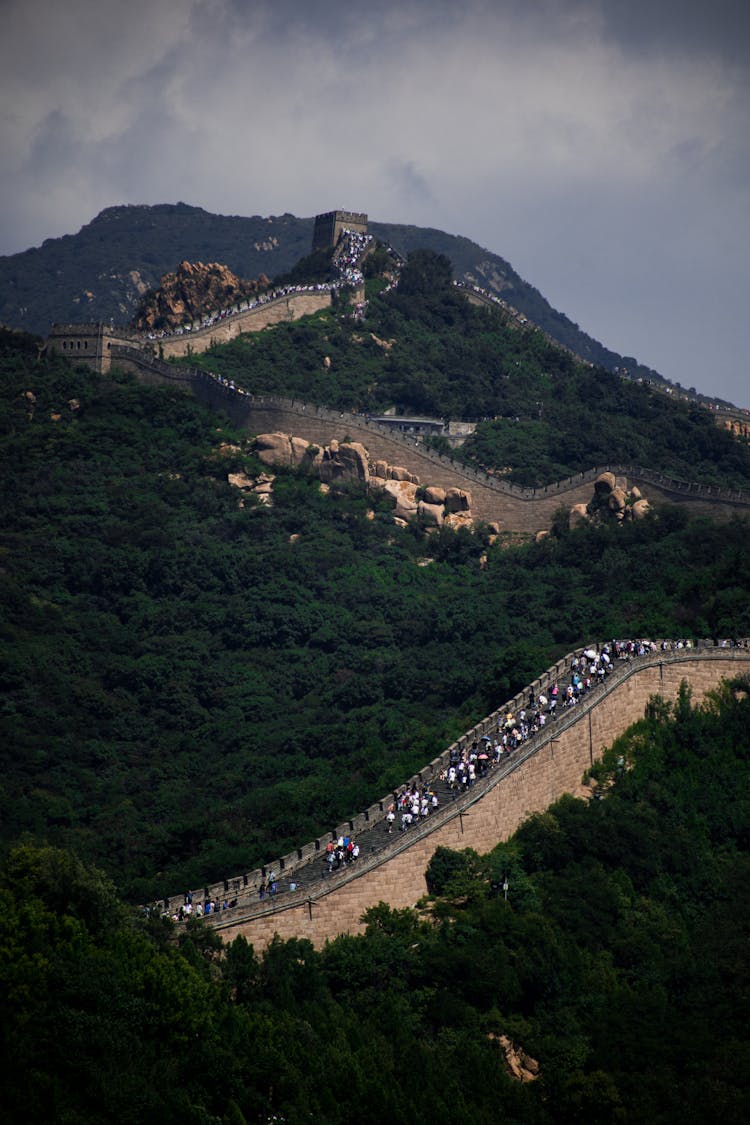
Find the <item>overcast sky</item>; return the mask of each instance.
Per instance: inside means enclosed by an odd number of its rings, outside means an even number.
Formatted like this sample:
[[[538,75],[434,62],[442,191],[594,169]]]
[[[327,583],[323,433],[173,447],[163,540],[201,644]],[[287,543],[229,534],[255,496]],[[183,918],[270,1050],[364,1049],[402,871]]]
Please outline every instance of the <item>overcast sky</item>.
[[[107,205],[182,201],[224,214],[313,214],[338,207],[367,211],[373,220],[430,225],[470,237],[506,258],[521,275],[592,336],[685,385],[750,406],[747,330],[750,263],[750,4],[745,0],[441,0],[347,0],[0,0],[0,253],[10,254],[80,228]]]

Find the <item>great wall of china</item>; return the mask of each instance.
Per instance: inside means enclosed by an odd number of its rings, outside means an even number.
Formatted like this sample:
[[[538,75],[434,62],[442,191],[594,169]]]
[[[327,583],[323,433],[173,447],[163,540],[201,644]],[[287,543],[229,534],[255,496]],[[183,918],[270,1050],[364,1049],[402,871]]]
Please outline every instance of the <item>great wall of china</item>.
[[[657,694],[671,702],[685,680],[697,702],[726,678],[750,674],[750,641],[735,647],[700,646],[696,648],[652,652],[616,666],[603,683],[490,771],[489,775],[403,835],[386,836],[383,820],[391,793],[331,832],[260,868],[203,888],[205,898],[221,901],[231,896],[235,906],[205,919],[229,939],[241,934],[261,949],[274,937],[308,937],[317,945],[338,934],[361,932],[363,911],[382,900],[393,907],[413,906],[426,893],[425,870],[438,845],[487,851],[507,837],[531,814],[543,810],[565,793],[581,794],[583,774],[615,739],[643,715],[649,698]],[[347,439],[363,443],[371,458],[402,465],[413,475],[438,487],[471,490],[473,516],[524,536],[548,529],[559,507],[588,503],[596,477],[609,470],[628,488],[638,485],[652,503],[682,504],[695,514],[725,518],[750,511],[750,493],[684,483],[638,466],[601,466],[540,489],[526,489],[454,461],[397,432],[364,417],[277,396],[255,395],[234,387],[205,370],[168,364],[166,358],[184,358],[247,333],[318,312],[333,305],[333,287],[296,287],[187,331],[154,341],[139,340],[128,330],[100,325],[55,325],[47,344],[105,374],[114,366],[132,371],[145,383],[173,385],[191,393],[250,434],[285,432],[320,446]],[[462,752],[471,742],[497,730],[499,714],[520,709],[529,691],[562,677],[570,667],[571,653],[516,697],[484,719],[419,772],[418,779],[426,783],[447,765],[451,749]],[[322,878],[320,870],[327,841],[351,833],[370,841],[356,864]],[[472,303],[500,305],[517,327],[525,327],[525,318],[501,301],[472,287],[461,286]],[[271,869],[279,873],[281,894],[260,901],[257,889]],[[164,900],[164,909],[172,914],[182,902],[182,895]],[[320,217],[335,225],[338,212]]]
[[[606,470],[625,480],[629,488],[636,484],[653,504],[666,503],[686,506],[694,514],[723,518],[750,511],[750,493],[737,489],[727,489],[680,482],[643,467],[615,465],[600,466],[539,489],[526,489],[444,456],[405,435],[353,413],[332,411],[309,403],[268,395],[252,395],[233,389],[203,369],[172,366],[132,347],[120,345],[111,350],[112,361],[147,383],[172,385],[192,392],[206,404],[227,414],[235,425],[249,433],[285,432],[321,446],[347,438],[364,444],[371,458],[402,465],[424,482],[446,488],[457,487],[471,491],[473,515],[480,520],[499,523],[503,530],[527,535],[549,528],[558,509],[590,501],[595,479]]]
[[[531,814],[543,811],[564,794],[583,795],[583,775],[620,734],[644,715],[649,699],[656,695],[673,702],[683,681],[688,682],[694,703],[701,701],[724,680],[750,675],[750,640],[725,647],[708,642],[689,648],[653,651],[615,664],[609,676],[576,706],[561,713],[483,779],[403,834],[386,834],[384,815],[395,794],[388,794],[367,809],[323,835],[257,869],[203,888],[201,894],[220,902],[229,895],[237,904],[205,919],[228,941],[241,934],[260,950],[277,934],[282,938],[306,937],[318,945],[339,934],[362,932],[362,913],[382,901],[394,908],[413,907],[427,891],[424,872],[437,846],[486,852],[506,838]],[[527,688],[477,724],[410,780],[425,784],[447,766],[453,749],[463,752],[474,741],[495,734],[506,711],[519,712],[532,689],[537,695],[545,686],[566,676],[579,649],[557,662]],[[371,840],[356,863],[324,877],[320,874],[327,842],[347,834]],[[275,898],[258,899],[258,887],[272,869],[277,875],[281,891]],[[175,912],[184,899],[181,895],[163,901],[166,911]]]

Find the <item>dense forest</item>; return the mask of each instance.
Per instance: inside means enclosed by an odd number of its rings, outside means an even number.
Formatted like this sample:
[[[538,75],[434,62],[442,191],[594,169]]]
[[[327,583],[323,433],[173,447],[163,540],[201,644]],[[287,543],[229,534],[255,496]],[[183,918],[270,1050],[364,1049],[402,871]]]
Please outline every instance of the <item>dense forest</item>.
[[[588,528],[510,550],[482,535],[394,528],[389,510],[354,490],[322,494],[315,482],[291,472],[278,474],[272,508],[240,503],[226,476],[231,469],[258,469],[245,440],[183,393],[71,370],[60,357],[39,361],[33,339],[5,335],[1,392],[2,709],[0,713],[2,840],[30,832],[102,866],[129,900],[138,901],[245,870],[314,836],[398,785],[458,735],[585,638],[643,635],[729,636],[750,634],[750,529],[744,519],[717,526],[674,510],[629,527]]]
[[[400,413],[479,421],[477,431],[455,455],[467,462],[500,472],[515,484],[541,486],[601,464],[643,465],[683,480],[727,487],[750,487],[750,448],[716,425],[712,414],[697,404],[674,400],[660,390],[578,361],[535,329],[514,327],[501,309],[475,308],[451,284],[451,263],[443,256],[424,251],[411,255],[397,289],[384,293],[377,277],[368,282],[369,305],[363,322],[330,312],[241,338],[192,358],[191,362],[222,374],[253,392],[284,394],[334,408],[378,414],[395,406]]]
[[[205,922],[192,922],[178,934],[166,919],[137,917],[120,905],[106,877],[63,851],[24,843],[9,851],[0,868],[2,939],[0,980],[6,1005],[2,1028],[3,1119],[10,1121],[102,1122],[299,1123],[465,1122],[469,1125],[648,1122],[744,1125],[750,1113],[749,777],[750,683],[740,679],[694,709],[685,689],[673,709],[655,699],[647,716],[611,748],[598,770],[605,797],[589,804],[566,797],[486,856],[440,849],[427,870],[431,895],[414,910],[370,909],[363,937],[339,937],[317,952],[305,940],[275,941],[260,958],[241,937],[225,948]],[[505,1063],[508,1040],[532,1080],[514,1080]]]
[[[132,904],[238,873],[317,835],[405,780],[449,742],[581,641],[637,636],[750,636],[750,522],[744,517],[717,524],[665,506],[640,522],[569,529],[562,511],[547,539],[520,543],[476,531],[395,527],[388,503],[351,486],[329,490],[296,471],[277,471],[271,507],[229,485],[230,472],[259,473],[251,438],[180,390],[143,386],[115,370],[107,379],[43,352],[35,338],[4,331],[0,335],[0,982],[6,1001],[0,1058],[4,1118],[11,1121],[256,1123],[495,1122],[745,1122],[750,1110],[748,903],[750,681],[737,679],[694,708],[686,686],[673,707],[658,698],[596,766],[598,801],[561,800],[487,855],[437,849],[426,873],[429,896],[413,910],[369,909],[364,936],[340,936],[318,951],[304,940],[276,941],[261,955],[241,938],[226,946],[203,920],[180,926]],[[205,364],[248,387],[361,410],[401,409],[484,419],[461,455],[523,483],[542,483],[605,461],[634,462],[712,484],[750,485],[750,452],[698,411],[575,360],[535,331],[512,329],[500,312],[473,308],[450,286],[450,263],[434,252],[413,255],[394,291],[370,277],[366,316],[355,322],[341,309],[213,350]],[[511,1077],[510,1054],[524,1065],[528,1082]]]

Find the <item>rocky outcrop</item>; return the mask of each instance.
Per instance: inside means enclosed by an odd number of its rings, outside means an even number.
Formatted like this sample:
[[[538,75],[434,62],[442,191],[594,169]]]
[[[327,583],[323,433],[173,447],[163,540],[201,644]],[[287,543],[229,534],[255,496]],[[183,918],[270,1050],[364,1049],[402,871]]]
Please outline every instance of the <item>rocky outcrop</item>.
[[[319,460],[312,459],[318,468],[321,480],[327,483],[333,483],[337,481],[357,481],[366,484],[370,481],[370,468],[368,455],[365,448],[362,444],[354,442],[332,442],[329,446],[324,448]],[[291,439],[298,441],[302,439]]]
[[[361,483],[373,494],[385,495],[392,498],[394,521],[401,524],[419,519],[427,529],[434,530],[443,526],[472,529],[475,522],[471,512],[472,496],[467,490],[456,487],[446,489],[438,486],[422,485],[419,478],[404,467],[391,465],[381,459],[370,461],[366,447],[362,443],[333,441],[323,448],[309,444],[306,440],[281,432],[259,434],[255,440],[255,450],[260,460],[267,466],[302,467],[318,476],[323,487],[349,482]],[[495,536],[499,533],[499,525],[493,524],[491,529]],[[230,477],[230,483],[242,486]]]
[[[539,1076],[539,1062],[515,1045],[507,1035],[497,1036],[490,1031],[488,1038],[497,1042],[503,1053],[507,1072],[515,1080],[526,1083],[533,1081]]]
[[[651,506],[637,486],[629,488],[625,479],[608,471],[600,474],[594,482],[594,494],[591,501],[587,504],[580,503],[573,506],[568,513],[568,526],[572,529],[585,521],[602,522],[609,520],[620,522],[643,519],[651,510]]]
[[[171,329],[201,318],[207,313],[231,307],[235,303],[255,296],[269,286],[270,280],[262,273],[257,280],[246,281],[239,278],[226,266],[219,263],[207,263],[182,261],[175,271],[163,275],[159,288],[146,294],[132,322],[133,327],[141,331]]]
[[[321,451],[316,446],[311,446],[304,439],[278,432],[261,435],[256,439],[255,447],[258,457],[264,464],[286,467],[297,467],[305,463],[313,463],[322,456]]]
[[[270,506],[272,502],[272,496],[274,476],[262,473],[255,477],[250,476],[244,472],[228,473],[227,479],[229,484],[244,493],[254,494],[262,505]],[[241,499],[239,507],[244,507],[244,503]]]

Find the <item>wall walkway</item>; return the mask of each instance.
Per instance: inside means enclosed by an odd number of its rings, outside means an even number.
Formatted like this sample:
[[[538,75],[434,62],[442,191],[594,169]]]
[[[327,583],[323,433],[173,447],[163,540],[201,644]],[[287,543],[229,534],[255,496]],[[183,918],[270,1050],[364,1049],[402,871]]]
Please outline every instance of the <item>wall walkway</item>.
[[[381,901],[397,908],[412,906],[426,893],[424,871],[438,845],[457,849],[471,847],[483,853],[510,836],[530,814],[543,810],[565,793],[580,794],[582,775],[617,737],[642,716],[650,698],[657,694],[673,702],[684,679],[690,686],[694,702],[699,702],[724,679],[750,673],[750,641],[736,647],[699,646],[695,648],[653,653],[617,663],[607,679],[572,709],[563,712],[480,782],[406,833],[386,836],[384,818],[391,794],[330,833],[257,870],[205,889],[206,896],[220,901],[228,895],[239,899],[235,908],[208,919],[228,941],[241,933],[259,949],[274,937],[307,937],[317,945],[338,934],[362,932],[362,912]],[[305,880],[298,890],[288,890],[273,900],[258,901],[257,887],[272,868],[284,885],[304,880],[304,870],[317,860],[321,867],[327,841],[348,832],[356,836],[383,827],[379,846],[361,855],[357,864],[327,877]],[[500,718],[509,710],[518,712],[532,688],[537,695],[544,685],[567,676],[576,651],[558,662],[528,688],[468,731],[454,746],[460,751],[485,734],[494,735]],[[451,746],[420,772],[418,780],[425,783],[448,764]],[[177,909],[183,896],[164,901],[169,910]]]
[[[677,481],[641,466],[605,465],[538,489],[524,488],[460,463],[427,448],[419,442],[357,414],[332,411],[324,407],[271,395],[252,395],[228,386],[212,373],[198,368],[176,368],[146,355],[137,349],[123,346],[112,348],[112,362],[134,372],[143,382],[175,385],[190,391],[209,406],[227,413],[235,425],[254,435],[266,432],[286,432],[322,446],[347,437],[364,445],[372,458],[403,466],[425,483],[445,488],[458,487],[472,492],[472,515],[481,520],[500,523],[502,530],[530,534],[550,527],[557,509],[590,502],[596,477],[605,469],[626,480],[628,488],[636,484],[651,502],[684,505],[693,513],[723,519],[739,513],[750,513],[750,493]]]

